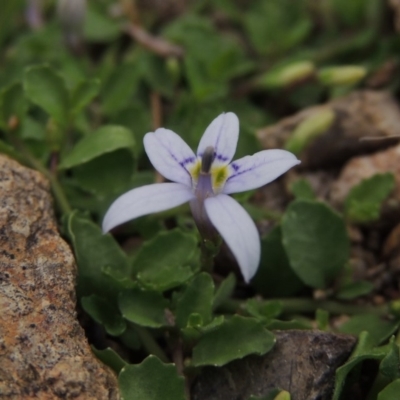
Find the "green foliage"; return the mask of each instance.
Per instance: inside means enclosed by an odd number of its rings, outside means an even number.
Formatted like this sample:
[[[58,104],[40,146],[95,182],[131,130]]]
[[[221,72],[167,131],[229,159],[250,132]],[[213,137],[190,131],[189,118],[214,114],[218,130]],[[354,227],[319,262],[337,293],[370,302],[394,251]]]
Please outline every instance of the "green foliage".
[[[161,232],[151,240],[145,243],[140,249],[136,255],[133,262],[133,272],[141,283],[147,287],[159,291],[165,291],[181,285],[191,278],[198,268],[198,251],[197,240],[193,235],[184,233],[177,229],[166,232]]]
[[[27,69],[24,76],[24,90],[26,95],[32,102],[36,104],[44,110],[58,123],[64,127],[68,122],[69,102],[69,94],[65,85],[65,83],[61,76],[56,73],[55,70],[48,66],[44,65],[32,67]]]
[[[234,316],[211,331],[206,333],[200,340],[193,350],[193,357],[192,362],[194,366],[212,365],[217,366],[221,366],[235,359],[242,358],[250,354],[255,354],[262,355],[268,352],[274,346],[275,340],[273,334],[264,328],[262,324],[251,318],[246,318],[238,316]]]
[[[305,284],[317,288],[324,288],[340,271],[344,267],[349,255],[349,241],[343,219],[325,204],[314,201],[296,200],[288,208],[282,220],[282,240],[291,266],[296,274]]]
[[[377,398],[377,400],[391,400],[395,399],[398,395],[400,390],[400,379],[397,379],[391,383],[384,389],[380,392]]]
[[[370,178],[365,179],[360,183],[351,189],[345,201],[345,212],[347,217],[354,222],[367,222],[376,220],[379,216],[382,203],[388,196],[395,186],[395,182],[393,174],[389,173],[384,174],[377,174]]]
[[[183,377],[179,376],[174,365],[170,364],[163,364],[156,356],[149,356],[140,365],[129,365],[123,368],[118,377],[122,398],[124,400],[185,400],[184,387],[184,381]]]
[[[352,334],[357,335],[364,331],[368,331],[369,335],[369,341],[374,345],[378,345],[386,340],[398,329],[400,322],[399,320],[386,320],[378,316],[371,314],[360,314],[354,316],[340,326],[339,330],[344,333]]]
[[[223,0],[188,4],[186,12],[166,15],[137,1],[138,10],[114,6],[111,1],[88,2],[83,26],[76,26],[74,41],[56,17],[55,2],[36,2],[42,6],[37,27],[25,5],[35,2],[6,1],[0,11],[0,152],[42,172],[51,183],[59,225],[72,246],[78,267],[77,296],[90,330],[95,327],[100,350],[92,351],[118,374],[123,399],[156,400],[184,400],[184,381],[174,364],[163,364],[160,360],[174,359],[186,376],[194,376],[206,365],[220,366],[250,354],[265,354],[274,346],[274,337],[267,329],[324,329],[361,335],[351,359],[338,370],[334,399],[347,398],[347,386],[358,378],[363,361],[374,360],[381,363],[369,398],[392,399],[399,390],[399,349],[395,341],[376,348],[399,330],[399,302],[379,307],[353,303],[360,296],[368,303],[377,289],[370,281],[353,281],[343,269],[350,256],[346,224],[362,223],[368,234],[369,222],[378,220],[382,204],[396,185],[393,175],[386,173],[369,178],[352,188],[345,202],[344,218],[317,199],[312,187],[302,176],[312,155],[303,160],[303,150],[327,131],[334,133],[343,115],[323,107],[293,126],[291,135],[277,138],[277,143],[298,154],[303,162],[294,183],[277,194],[277,209],[267,210],[260,191],[254,190],[236,197],[263,231],[261,265],[250,287],[235,277],[234,265],[223,247],[211,273],[202,269],[199,239],[186,205],[172,212],[143,217],[114,230],[115,237],[103,234],[98,224],[112,200],[125,191],[160,180],[143,149],[143,136],[160,125],[175,131],[195,149],[208,123],[221,112],[234,111],[240,119],[240,135],[235,159],[263,150],[257,138],[257,130],[305,108],[327,102],[333,97],[353,91],[354,86],[383,89],[398,97],[399,80],[389,67],[398,59],[399,36],[387,22],[387,4],[379,0],[331,0],[320,2],[281,0],[242,2]],[[261,399],[288,400],[290,393],[277,389]],[[348,314],[350,318],[339,327],[330,322],[335,314]],[[325,302],[312,299],[310,288],[324,289]],[[129,27],[133,20],[143,30],[140,37],[133,38]],[[170,44],[179,46],[181,51],[170,51]],[[140,363],[132,366],[122,356]],[[378,294],[386,295],[384,285]]]
[[[351,282],[347,284],[340,288],[340,289],[336,295],[336,297],[342,300],[351,300],[361,296],[369,294],[373,290],[374,286],[371,282],[367,281],[359,281],[357,282]]]
[[[99,350],[93,347],[92,346],[92,350],[96,356],[98,358],[105,364],[108,366],[118,374],[122,369],[123,368],[128,365],[113,349],[109,348],[103,350]]]
[[[120,293],[118,301],[119,308],[124,318],[141,326],[156,328],[168,325],[166,318],[165,311],[169,305],[168,301],[158,292],[138,288],[137,286]]]
[[[90,295],[92,296],[82,297],[81,301],[82,307],[96,322],[104,326],[105,330],[109,335],[116,336],[123,334],[126,329],[126,322],[118,312],[117,308],[106,300],[96,295]]]
[[[189,283],[180,297],[177,301],[176,310],[176,322],[179,327],[184,328],[188,325],[191,315],[197,314],[199,318],[199,326],[206,325],[211,322],[214,296],[214,284],[209,274],[202,273],[199,274]]]
[[[360,335],[357,345],[349,359],[346,363],[337,369],[336,376],[335,389],[334,394],[332,400],[339,400],[343,388],[347,377],[350,372],[358,365],[365,360],[382,360],[386,355],[388,350],[387,346],[378,347],[374,347],[374,339],[373,341],[367,331],[363,331]]]
[[[308,180],[304,179],[299,179],[292,183],[290,189],[292,193],[295,197],[296,199],[309,200],[315,200],[315,195],[311,185]]]
[[[275,227],[266,237],[262,238],[261,244],[262,248],[260,266],[255,276],[252,281],[252,283],[258,292],[267,297],[280,296],[290,296],[298,293],[304,286],[302,282],[291,267],[287,254],[282,243],[282,231],[281,227]]]
[[[103,268],[110,267],[119,272],[120,276],[127,276],[129,269],[128,259],[115,240],[109,235],[104,235],[99,227],[90,220],[73,211],[66,219],[67,232],[73,247],[78,267],[78,274],[77,289],[79,297],[94,294],[114,297],[118,293],[121,288],[115,281],[111,281],[103,272]]]

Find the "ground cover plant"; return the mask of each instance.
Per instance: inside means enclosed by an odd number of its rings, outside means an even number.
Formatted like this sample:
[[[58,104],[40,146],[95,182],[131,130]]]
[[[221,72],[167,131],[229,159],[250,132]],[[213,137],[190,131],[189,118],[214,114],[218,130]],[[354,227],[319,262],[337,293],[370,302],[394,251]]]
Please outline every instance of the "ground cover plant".
[[[399,294],[400,171],[396,157],[398,118],[400,34],[396,32],[396,3],[379,0],[344,0],[164,1],[114,0],[6,1],[0,14],[0,152],[42,172],[50,181],[61,232],[72,246],[78,267],[77,287],[78,311],[95,354],[118,374],[123,399],[156,400],[189,399],[192,384],[205,366],[222,366],[252,354],[265,355],[275,344],[274,330],[312,329],[356,335],[359,339],[349,359],[336,372],[333,399],[393,400],[400,389],[399,350],[400,305]],[[204,173],[213,173],[213,189],[233,186],[206,204],[207,214],[222,237],[208,231],[202,210],[186,203],[193,198],[172,196],[187,179],[158,163],[160,154],[153,155],[155,134],[145,135],[162,127],[177,133],[194,152],[199,144],[199,161],[176,158],[191,175],[190,185]],[[231,149],[224,165],[215,140],[202,148],[202,137],[210,123],[221,115],[229,119],[221,129],[231,133],[239,122],[240,132],[234,158]],[[259,182],[239,187],[229,180],[244,164],[243,157],[273,150]],[[172,201],[155,198],[156,206],[145,201],[152,192],[139,192],[148,185],[170,185]],[[113,202],[131,190],[142,194],[140,206],[132,196],[126,205],[117,202],[110,219],[104,218]],[[265,399],[287,399],[296,394],[278,388]],[[177,138],[167,150],[184,149]],[[371,132],[355,130],[363,122]],[[277,153],[285,159],[283,164],[276,165]],[[224,210],[231,209],[231,218],[224,218]],[[384,111],[370,112],[384,103]]]

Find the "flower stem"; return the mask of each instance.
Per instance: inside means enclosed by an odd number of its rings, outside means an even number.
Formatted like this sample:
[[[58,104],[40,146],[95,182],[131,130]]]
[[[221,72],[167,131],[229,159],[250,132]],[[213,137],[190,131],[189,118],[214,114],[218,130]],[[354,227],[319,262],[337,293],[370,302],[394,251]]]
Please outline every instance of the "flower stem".
[[[201,260],[202,270],[211,273],[213,269],[215,256],[219,253],[221,241],[219,239],[218,243],[214,243],[213,241],[206,239],[202,239],[201,244]]]

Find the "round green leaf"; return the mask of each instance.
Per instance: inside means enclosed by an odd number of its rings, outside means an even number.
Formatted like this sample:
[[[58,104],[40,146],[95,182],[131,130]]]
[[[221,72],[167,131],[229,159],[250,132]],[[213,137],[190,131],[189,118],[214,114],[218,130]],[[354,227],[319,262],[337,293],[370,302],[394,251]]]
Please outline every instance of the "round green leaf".
[[[169,305],[168,301],[158,292],[144,290],[137,288],[131,288],[120,293],[118,301],[120,310],[123,316],[129,321],[145,327],[149,327],[156,328],[167,325],[167,322],[165,316],[165,311]]]
[[[139,250],[133,262],[133,270],[137,275],[138,280],[145,286],[155,290],[161,291],[168,290],[182,284],[192,277],[196,269],[191,267],[192,259],[197,253],[198,248],[196,236],[182,232],[178,229],[174,229],[173,231],[161,232],[151,240],[146,242]]]
[[[129,263],[126,256],[118,244],[111,235],[104,235],[99,226],[95,224],[90,220],[79,215],[75,211],[68,216],[67,223],[67,231],[73,246],[78,268],[78,274],[77,289],[79,297],[95,293],[103,297],[104,296],[114,298],[122,287],[115,280],[103,273],[103,267],[109,266],[118,272],[122,276],[128,276]]]
[[[119,149],[127,149],[133,153],[135,144],[134,137],[130,130],[123,127],[110,125],[108,126],[104,126],[93,133],[84,137],[79,141],[68,155],[63,158],[59,166],[60,169],[68,169],[88,162],[104,154],[113,152]]]
[[[239,316],[233,316],[233,317],[205,334],[194,348],[192,361],[194,366],[202,366],[207,365],[222,366],[233,360],[242,358],[250,354],[255,354],[262,355],[271,350],[275,343],[275,337],[271,332],[265,329],[261,323],[251,318],[246,318]]]
[[[283,244],[293,270],[304,283],[314,288],[324,288],[338,273],[342,269],[349,257],[349,240],[343,219],[325,204],[316,201],[296,200],[289,206],[283,218],[282,223]]]
[[[121,400],[185,400],[184,378],[178,375],[176,368],[173,364],[163,364],[156,356],[149,356],[140,365],[129,365],[123,368],[119,375],[119,385],[121,393]]]
[[[400,389],[400,379],[397,379],[391,383],[382,390],[378,395],[377,400],[393,400],[398,398],[399,397]]]

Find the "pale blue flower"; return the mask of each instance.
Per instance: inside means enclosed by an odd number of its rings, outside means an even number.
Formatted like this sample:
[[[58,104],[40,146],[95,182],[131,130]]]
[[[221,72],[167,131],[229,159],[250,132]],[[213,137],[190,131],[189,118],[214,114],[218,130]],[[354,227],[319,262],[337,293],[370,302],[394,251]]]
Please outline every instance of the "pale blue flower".
[[[103,231],[107,232],[116,226],[135,218],[152,213],[160,212],[189,202],[196,223],[203,237],[210,236],[216,230],[222,237],[235,257],[246,283],[254,276],[260,262],[260,239],[256,226],[246,211],[229,194],[255,189],[272,181],[300,162],[292,153],[284,150],[264,150],[253,155],[244,157],[231,163],[236,150],[239,132],[239,120],[233,112],[222,114],[212,121],[201,138],[196,155],[184,141],[173,131],[161,128],[144,136],[144,147],[151,162],[158,172],[172,182],[148,185],[131,190],[116,199],[107,212],[103,221]]]

